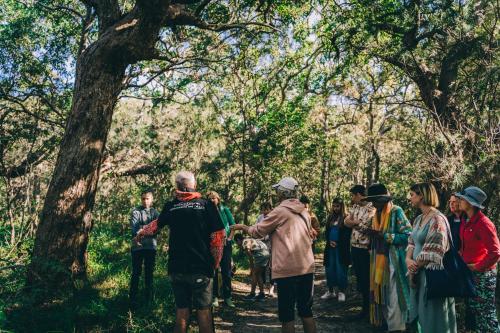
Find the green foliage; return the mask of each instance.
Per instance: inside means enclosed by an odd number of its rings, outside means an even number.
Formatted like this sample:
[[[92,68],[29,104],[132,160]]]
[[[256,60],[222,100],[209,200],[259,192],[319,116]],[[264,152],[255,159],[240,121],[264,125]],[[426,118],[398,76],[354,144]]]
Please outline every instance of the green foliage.
[[[361,64],[377,61],[381,66],[395,70],[412,82],[418,93],[415,105],[427,112],[427,118],[433,120],[433,130],[440,137],[427,136],[431,147],[421,158],[426,177],[442,184],[445,191],[477,182],[493,196],[497,183],[498,149],[484,143],[495,141],[498,134],[492,134],[497,126],[491,123],[492,118],[498,124],[499,119],[498,109],[497,86],[491,82],[498,82],[498,24],[495,13],[498,13],[498,3],[479,1],[368,1],[360,0],[347,3],[335,3],[323,16],[320,25],[324,32],[322,38],[331,58],[336,59],[341,67],[351,71]],[[454,165],[462,165],[463,169],[457,169]],[[485,165],[481,162],[485,159],[489,160]],[[492,208],[499,206],[493,203]]]
[[[481,186],[489,195],[487,214],[496,222],[499,216],[498,91],[498,3],[490,1],[434,1],[356,0],[348,2],[318,1],[266,1],[210,2],[201,18],[217,23],[261,15],[274,29],[244,29],[216,32],[180,26],[163,28],[157,46],[160,55],[178,64],[157,60],[144,61],[128,67],[127,85],[117,106],[108,138],[94,211],[94,223],[89,246],[89,283],[77,292],[78,296],[38,308],[22,296],[25,267],[0,271],[0,326],[16,331],[56,330],[167,331],[172,323],[172,297],[166,277],[165,255],[160,255],[156,277],[157,297],[153,308],[130,317],[126,310],[130,268],[128,219],[131,208],[139,204],[141,189],[154,187],[156,208],[172,197],[174,173],[184,169],[196,172],[199,191],[217,190],[238,221],[252,224],[257,216],[260,203],[274,199],[270,185],[284,176],[296,177],[321,221],[328,215],[331,200],[338,195],[348,200],[351,185],[384,182],[409,216],[414,216],[405,197],[412,182],[435,181],[445,198],[450,192],[472,184]],[[33,2],[31,6],[15,0],[6,0],[0,9],[0,176],[0,265],[28,264],[38,217],[54,164],[54,157],[71,104],[77,56],[81,40],[90,43],[97,38],[97,21],[82,22],[87,13],[81,2],[66,0]],[[26,162],[29,167],[21,177],[7,177],[8,171]],[[235,252],[238,267],[247,269],[246,258]],[[119,1],[125,11],[133,8],[134,1]],[[86,38],[80,39],[84,22],[88,28]]]
[[[174,307],[173,298],[167,275],[166,263],[167,255],[163,251],[158,252],[154,283],[155,289],[155,300],[150,307],[145,306],[136,313],[132,314],[128,313],[128,290],[131,271],[130,264],[130,236],[128,230],[123,230],[119,224],[106,221],[99,221],[93,232],[89,246],[89,279],[88,284],[76,292],[74,296],[58,300],[40,307],[17,292],[19,284],[23,284],[23,275],[21,271],[7,272],[1,272],[0,279],[2,284],[0,310],[0,328],[17,332],[78,331],[99,331],[162,332],[170,330],[173,323]]]

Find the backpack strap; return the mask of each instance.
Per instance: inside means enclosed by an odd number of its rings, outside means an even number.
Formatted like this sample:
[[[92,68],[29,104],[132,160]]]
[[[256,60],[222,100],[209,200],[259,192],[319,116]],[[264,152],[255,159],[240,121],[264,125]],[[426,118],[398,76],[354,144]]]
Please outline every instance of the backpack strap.
[[[309,220],[309,224],[307,220],[301,213],[297,213],[305,224],[308,232],[309,237],[310,237],[311,231],[312,226]]]

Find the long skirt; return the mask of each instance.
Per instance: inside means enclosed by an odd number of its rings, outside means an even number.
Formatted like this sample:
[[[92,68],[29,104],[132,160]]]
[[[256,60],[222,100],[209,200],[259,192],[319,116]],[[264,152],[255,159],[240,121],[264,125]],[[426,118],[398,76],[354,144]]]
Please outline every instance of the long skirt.
[[[325,268],[327,285],[330,288],[338,287],[340,291],[345,291],[347,287],[348,281],[347,273],[348,267],[344,265],[340,262],[340,258],[338,249],[330,247],[328,250],[329,251],[327,264]]]
[[[466,299],[466,329],[480,333],[499,333],[500,331],[496,310],[495,294],[497,274],[496,270],[492,270],[485,272],[473,272],[475,285],[478,295],[477,297]]]
[[[404,331],[406,328],[407,315],[407,311],[403,311],[400,306],[399,301],[399,297],[397,287],[397,282],[396,271],[391,261],[389,267],[390,272],[388,301],[382,309],[382,313],[387,324],[389,331]]]
[[[417,321],[418,327],[418,331],[422,333],[456,333],[457,331],[455,305],[455,301],[453,297],[445,298],[440,298],[428,300],[425,295],[426,293],[426,279],[425,272],[421,271],[415,278],[417,287],[410,289],[410,321],[413,322]]]

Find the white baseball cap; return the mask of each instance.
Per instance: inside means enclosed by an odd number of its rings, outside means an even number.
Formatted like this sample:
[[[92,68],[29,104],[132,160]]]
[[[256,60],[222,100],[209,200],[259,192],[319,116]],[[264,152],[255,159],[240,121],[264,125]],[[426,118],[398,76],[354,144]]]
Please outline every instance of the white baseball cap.
[[[272,185],[273,190],[274,189],[293,190],[297,190],[299,185],[297,181],[294,178],[290,177],[284,177],[276,184]]]

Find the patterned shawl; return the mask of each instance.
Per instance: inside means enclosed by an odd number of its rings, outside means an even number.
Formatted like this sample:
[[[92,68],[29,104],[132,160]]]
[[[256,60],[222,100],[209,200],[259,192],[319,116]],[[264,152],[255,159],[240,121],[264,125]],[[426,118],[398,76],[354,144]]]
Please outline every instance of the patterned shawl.
[[[448,228],[449,228],[447,219],[441,212],[437,211],[429,220],[429,228],[421,251],[416,258],[417,262],[423,263],[426,269],[443,269],[443,259],[444,255],[448,250],[450,246],[448,236]],[[422,221],[422,214],[416,218],[415,228],[419,228]],[[414,248],[414,241],[410,235],[408,249]]]

